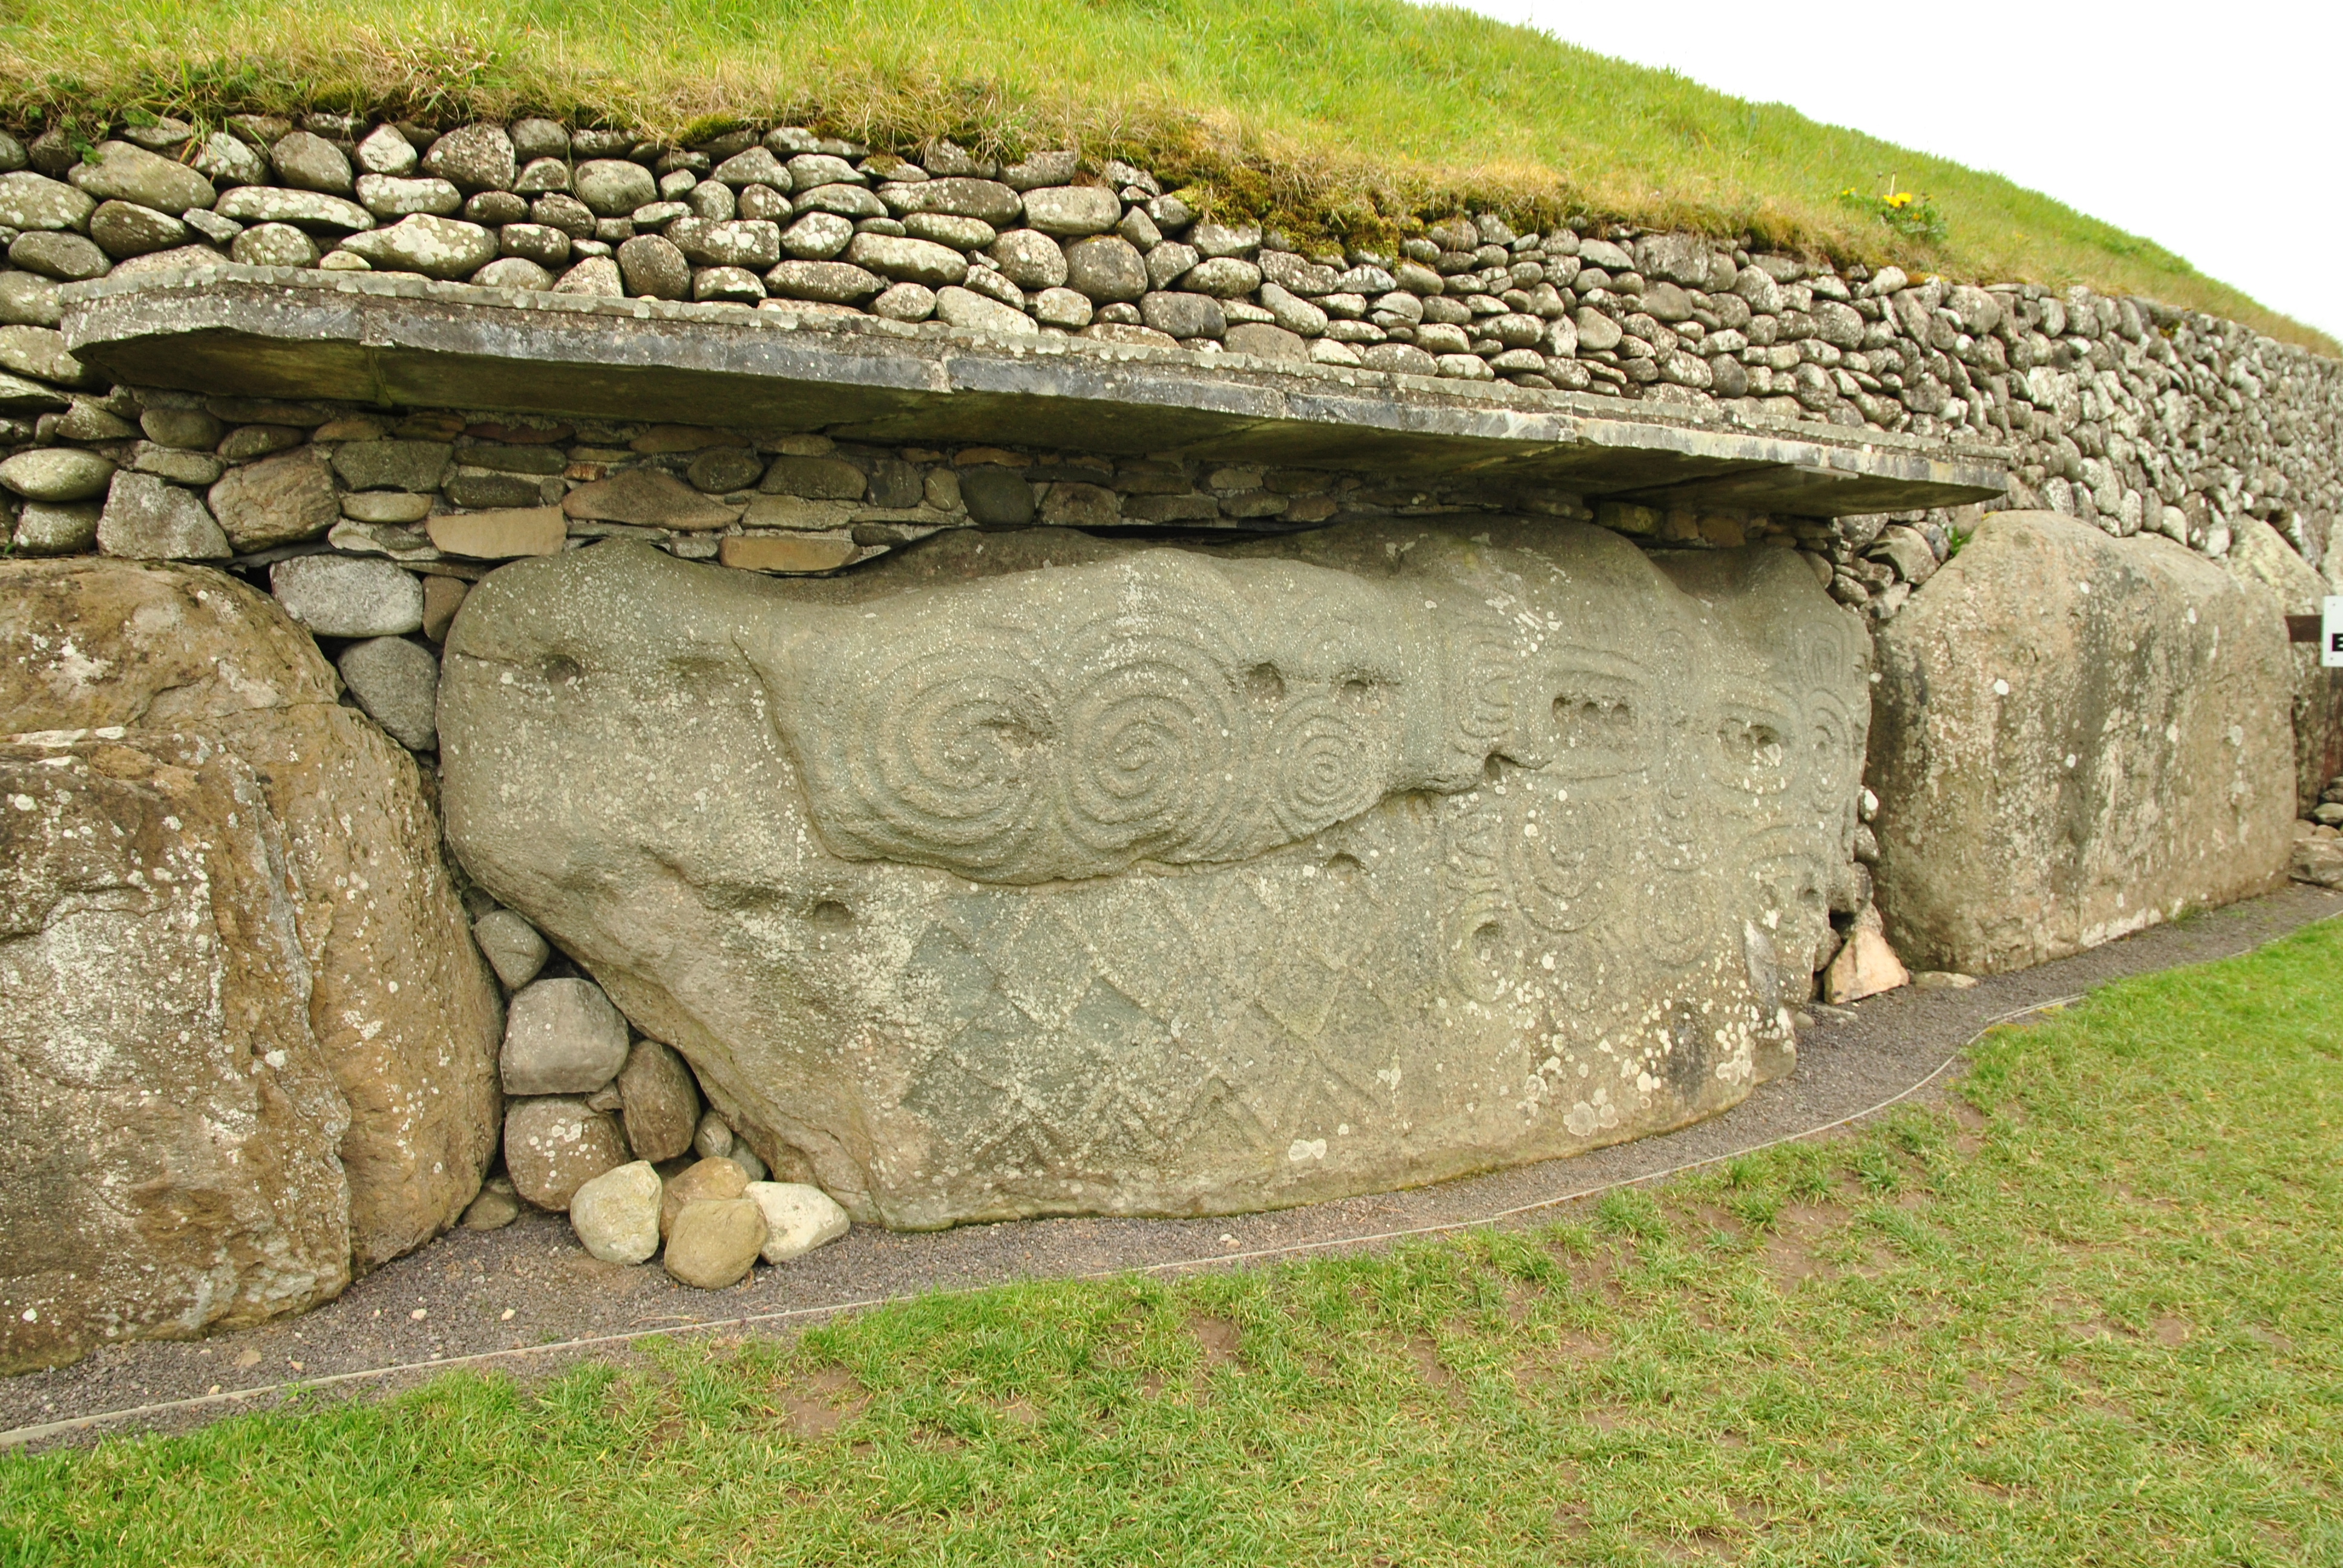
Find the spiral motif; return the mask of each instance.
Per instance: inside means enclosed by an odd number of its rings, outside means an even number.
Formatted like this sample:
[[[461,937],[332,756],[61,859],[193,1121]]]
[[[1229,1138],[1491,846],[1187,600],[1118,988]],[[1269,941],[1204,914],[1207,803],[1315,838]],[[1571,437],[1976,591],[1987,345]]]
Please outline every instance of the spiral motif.
[[[1103,620],[1076,640],[1072,667],[1081,684],[1067,699],[1061,789],[1067,833],[1096,853],[1154,853],[1175,860],[1207,860],[1223,853],[1242,832],[1240,807],[1249,794],[1246,748],[1251,720],[1240,700],[1240,674],[1211,618],[1198,611]]]
[[[1334,696],[1322,692],[1303,696],[1289,702],[1277,717],[1269,742],[1270,767],[1273,781],[1270,805],[1277,821],[1291,838],[1302,837],[1370,809],[1381,799],[1386,769],[1383,752],[1387,743],[1373,722],[1346,710]]]
[[[943,849],[953,864],[979,870],[1016,863],[1044,822],[1047,802],[1048,741],[1059,728],[1046,684],[1030,663],[1011,648],[961,647],[946,658],[906,659],[874,686],[866,709],[863,735],[846,758],[856,797],[894,849],[921,859]]]

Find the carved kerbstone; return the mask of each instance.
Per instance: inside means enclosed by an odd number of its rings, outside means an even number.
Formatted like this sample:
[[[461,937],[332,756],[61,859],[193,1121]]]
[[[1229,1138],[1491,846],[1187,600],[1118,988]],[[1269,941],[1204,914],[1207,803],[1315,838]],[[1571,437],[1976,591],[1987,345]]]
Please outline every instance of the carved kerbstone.
[[[470,595],[448,638],[440,719],[449,835],[473,875],[578,957],[642,1030],[687,1055],[716,1104],[781,1177],[815,1180],[860,1218],[906,1229],[1040,1213],[1234,1211],[1418,1182],[1589,1149],[1714,1114],[1790,1062],[1787,1004],[1803,999],[1834,896],[1845,894],[1867,714],[1867,640],[1789,550],[1755,549],[1653,559],[1608,532],[1565,524],[1498,524],[1471,541],[1412,527],[1365,526],[1214,551],[1134,548],[1053,530],[945,537],[843,579],[771,581],[616,543],[499,571]]]

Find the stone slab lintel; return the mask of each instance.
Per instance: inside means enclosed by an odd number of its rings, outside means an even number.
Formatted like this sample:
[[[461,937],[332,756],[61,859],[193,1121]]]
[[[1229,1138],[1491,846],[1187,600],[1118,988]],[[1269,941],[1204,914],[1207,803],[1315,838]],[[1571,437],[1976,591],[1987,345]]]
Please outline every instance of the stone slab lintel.
[[[1651,505],[1832,516],[1990,501],[2006,488],[2001,452],[1781,420],[1738,411],[1556,392],[1061,337],[976,338],[943,327],[818,311],[682,304],[481,288],[409,276],[223,266],[85,283],[66,288],[64,330],[73,352],[121,381],[209,392],[679,422],[772,432],[818,430],[846,438],[1034,445],[1111,452],[1192,451],[1227,460],[1373,468],[1405,477],[1468,473]]]

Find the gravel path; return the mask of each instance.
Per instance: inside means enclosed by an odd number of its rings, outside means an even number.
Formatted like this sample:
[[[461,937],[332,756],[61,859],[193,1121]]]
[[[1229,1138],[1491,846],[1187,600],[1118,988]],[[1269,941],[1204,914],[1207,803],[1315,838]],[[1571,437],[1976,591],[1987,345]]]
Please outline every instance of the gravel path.
[[[615,1354],[632,1336],[699,1327],[774,1332],[835,1312],[933,1291],[975,1288],[1021,1279],[1195,1268],[1388,1243],[1408,1234],[1505,1220],[1541,1223],[1591,1192],[1824,1130],[1916,1089],[1924,1101],[1940,1094],[1952,1071],[1929,1079],[1989,1021],[2130,975],[2235,955],[2343,909],[2343,893],[2295,887],[1963,990],[1901,990],[1859,1003],[1803,1034],[1798,1070],[1721,1117],[1670,1135],[1421,1190],[1348,1199],[1259,1215],[1192,1220],[1068,1219],[1000,1223],[911,1235],[859,1228],[841,1241],[719,1293],[678,1286],[656,1264],[628,1268],[591,1260],[576,1242],[564,1216],[532,1212],[499,1232],[456,1231],[361,1280],[339,1300],[307,1315],[194,1342],[147,1342],[110,1348],[75,1366],[0,1381],[0,1446],[75,1444],[132,1430],[182,1430],[231,1412],[272,1405],[301,1383],[352,1392],[407,1385],[457,1362],[534,1375],[587,1354]]]

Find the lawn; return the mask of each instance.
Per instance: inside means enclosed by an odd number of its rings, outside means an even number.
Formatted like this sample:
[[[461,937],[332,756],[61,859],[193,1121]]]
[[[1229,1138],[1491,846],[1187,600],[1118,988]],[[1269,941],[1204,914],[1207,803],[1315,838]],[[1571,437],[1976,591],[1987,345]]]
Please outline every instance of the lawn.
[[[1381,243],[1406,216],[1495,203],[1528,223],[1579,212],[1658,226],[1680,226],[1978,281],[2077,283],[2206,310],[2330,354],[2335,342],[2201,275],[2167,251],[1999,177],[1577,48],[1455,9],[1385,0],[1289,0],[1271,6],[1204,0],[81,0],[78,4],[0,5],[0,124],[69,116],[83,126],[128,107],[216,121],[226,112],[326,106],[387,110],[449,124],[469,115],[541,111],[688,137],[730,120],[798,121],[901,150],[940,132],[1011,152],[1076,141],[1096,155],[1131,155],[1196,186],[1216,208]],[[1930,199],[1947,225],[1942,242],[1901,237],[1839,199],[1844,190],[1882,196],[1891,180]]]
[[[2242,959],[2120,983],[2045,1021],[1986,1037],[1950,1111],[1909,1110],[1848,1139],[1783,1146],[1656,1190],[1624,1190],[1551,1229],[1479,1232],[1385,1254],[1183,1278],[1026,1285],[889,1308],[780,1341],[641,1342],[635,1356],[531,1384],[457,1374],[396,1399],[229,1419],[191,1434],[0,1462],[0,1563],[96,1564],[1346,1563],[2305,1564],[2343,1563],[2343,920],[2328,920]]]

